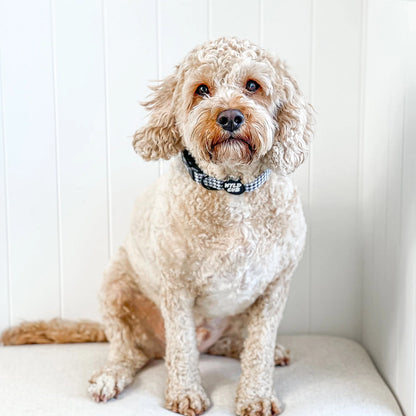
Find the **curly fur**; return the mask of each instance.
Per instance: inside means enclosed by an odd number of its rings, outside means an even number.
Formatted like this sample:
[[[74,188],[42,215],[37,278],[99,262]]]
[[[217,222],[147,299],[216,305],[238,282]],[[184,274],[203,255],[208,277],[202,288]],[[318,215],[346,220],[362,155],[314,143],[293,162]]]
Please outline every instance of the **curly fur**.
[[[173,108],[172,93],[175,89],[177,84],[177,80],[175,75],[171,75],[158,85],[153,87],[154,94],[153,98],[144,103],[143,106],[151,112],[151,118],[149,122],[146,126],[135,133],[133,141],[133,146],[136,152],[142,156],[145,160],[168,159],[176,154],[183,149],[179,133],[177,130],[175,119],[173,115]]]
[[[203,388],[198,368],[198,354],[202,352],[241,358],[242,373],[237,393],[236,412],[241,416],[278,414],[282,409],[273,392],[273,366],[289,364],[289,352],[276,343],[276,335],[286,302],[291,277],[302,255],[306,232],[306,226],[299,197],[289,175],[305,160],[312,135],[312,110],[282,62],[268,52],[249,42],[231,38],[223,38],[200,45],[188,54],[172,75],[154,87],[152,96],[145,105],[150,112],[148,123],[133,136],[134,150],[147,160],[173,157],[185,148],[190,151],[203,171],[219,179],[238,178],[247,183],[269,167],[273,172],[269,180],[256,191],[237,196],[221,191],[210,191],[191,180],[179,156],[175,157],[169,174],[160,178],[153,187],[138,199],[127,240],[114,257],[106,271],[100,297],[105,332],[111,346],[107,364],[93,375],[90,381],[89,392],[96,401],[106,401],[118,395],[132,380],[137,371],[153,358],[164,356],[168,372],[166,408],[184,415],[200,414],[209,407],[209,400]],[[244,114],[245,123],[231,135],[215,122],[220,112],[232,108],[240,110]],[[255,80],[261,87],[252,93],[244,89],[248,80]],[[202,83],[209,88],[210,95],[200,96],[195,92]]]

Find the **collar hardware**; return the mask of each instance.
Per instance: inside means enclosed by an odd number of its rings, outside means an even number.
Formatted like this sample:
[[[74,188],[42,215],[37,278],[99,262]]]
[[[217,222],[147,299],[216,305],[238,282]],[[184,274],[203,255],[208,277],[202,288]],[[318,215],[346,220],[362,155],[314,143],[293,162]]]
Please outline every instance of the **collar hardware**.
[[[217,189],[209,185],[209,178],[211,178],[207,175],[205,173],[201,180],[201,184],[205,189],[210,190],[217,190]],[[194,177],[193,176],[194,181],[198,182],[194,179]]]

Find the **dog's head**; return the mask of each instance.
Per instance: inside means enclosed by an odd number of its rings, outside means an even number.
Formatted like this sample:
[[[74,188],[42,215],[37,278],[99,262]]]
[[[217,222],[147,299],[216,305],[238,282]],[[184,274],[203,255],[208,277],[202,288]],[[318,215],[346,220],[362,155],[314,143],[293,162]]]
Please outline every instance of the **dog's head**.
[[[270,168],[280,174],[286,175],[292,172],[304,161],[312,134],[312,108],[305,100],[296,82],[277,58],[252,43],[234,38],[221,38],[204,44],[191,51],[171,75],[157,85],[150,100],[143,105],[151,112],[148,124],[135,133],[133,143],[136,152],[147,160],[163,158],[168,159],[185,148],[189,150],[201,168],[208,173],[217,172],[224,176],[246,171]]]

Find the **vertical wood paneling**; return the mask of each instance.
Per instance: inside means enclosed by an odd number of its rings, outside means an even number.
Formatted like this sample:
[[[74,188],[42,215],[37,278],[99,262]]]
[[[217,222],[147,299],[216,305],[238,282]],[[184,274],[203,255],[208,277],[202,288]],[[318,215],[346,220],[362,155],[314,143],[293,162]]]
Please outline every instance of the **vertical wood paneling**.
[[[260,0],[229,0],[225,1],[219,0],[209,0],[210,35],[212,39],[223,36],[236,36],[244,39],[248,39],[256,43],[260,43]]]
[[[389,1],[385,1],[382,8],[378,2],[369,1],[367,38],[368,42],[366,90],[366,121],[364,177],[365,211],[365,222],[368,228],[365,255],[364,295],[363,310],[363,341],[371,353],[380,370],[391,386],[394,387],[395,379],[397,348],[397,283],[389,273],[390,267],[388,260],[391,256],[389,238],[389,215],[388,208],[390,204],[388,195],[391,169],[389,162],[389,148],[397,137],[392,137],[391,122],[401,127],[401,120],[394,120],[392,112],[397,104],[397,99],[394,95],[397,75],[397,60],[394,56],[397,46],[395,37],[398,31],[385,32],[385,23],[395,19],[393,7],[388,6]],[[380,89],[380,85],[385,85],[385,89]],[[392,59],[386,60],[386,55]]]
[[[416,240],[415,235],[416,223],[416,120],[414,116],[416,112],[416,56],[414,52],[416,48],[416,2],[406,2],[404,6],[404,13],[407,31],[406,40],[403,44],[405,51],[405,89],[404,102],[402,167],[401,224],[400,264],[397,282],[399,295],[397,300],[399,309],[397,353],[397,391],[402,407],[408,415],[416,415],[415,399],[416,393],[416,326],[415,322],[416,316]]]
[[[359,264],[358,239],[358,161],[359,103],[361,35],[361,0],[337,2],[322,0],[315,3],[315,34],[314,103],[318,116],[317,134],[313,147],[311,189],[311,284],[311,332],[338,334],[359,340],[361,327],[361,280]]]
[[[0,329],[6,327],[10,324],[9,307],[10,309],[9,290],[8,255],[8,249],[7,198],[6,162],[6,150],[4,138],[3,94],[2,89],[2,65],[1,46],[0,49]],[[0,38],[3,38],[3,34],[0,27]],[[0,6],[0,11],[2,10]]]
[[[207,40],[208,35],[207,0],[180,0],[173,2],[170,0],[159,0],[159,53],[160,61],[159,66],[160,77],[163,78],[173,72],[175,66],[181,62],[184,56],[199,44]]]
[[[366,105],[364,109],[365,113],[364,157],[363,172],[363,200],[364,232],[364,271],[363,294],[363,341],[367,348],[373,343],[377,351],[372,347],[373,357],[378,356],[381,350],[392,351],[393,339],[388,343],[382,342],[383,322],[378,320],[377,316],[382,305],[378,296],[371,296],[373,289],[380,277],[376,273],[375,269],[377,254],[374,245],[379,243],[375,235],[377,230],[384,230],[384,226],[380,227],[380,216],[383,212],[382,205],[376,203],[378,190],[385,181],[385,176],[379,177],[380,168],[376,169],[379,159],[385,167],[385,152],[387,140],[385,133],[385,123],[387,110],[383,91],[377,87],[385,82],[386,73],[382,70],[373,72],[379,65],[382,58],[381,43],[377,46],[380,28],[377,30],[377,22],[380,17],[376,15],[374,4],[369,2],[368,10],[366,71],[365,88]],[[388,358],[392,360],[392,353],[388,353]],[[383,293],[384,298],[384,289],[380,288]],[[391,36],[386,33],[385,37]]]
[[[414,118],[408,113],[412,95],[416,89],[416,81],[407,79],[404,75],[406,51],[414,50],[415,32],[408,31],[414,26],[414,20],[407,28],[406,19],[412,9],[411,18],[416,19],[416,6],[409,3],[390,0],[378,1],[368,0],[367,61],[367,75],[365,85],[366,104],[365,109],[364,188],[363,214],[365,229],[365,268],[363,292],[363,341],[383,376],[398,398],[406,414],[414,415],[415,339],[415,271],[412,266],[415,250],[414,244],[415,212],[414,196],[416,192],[413,168],[415,159],[414,137],[409,141],[408,133],[416,131]],[[414,74],[414,63],[408,74]],[[387,24],[391,30],[385,31]]]
[[[407,25],[410,34],[406,43],[406,89],[404,101],[403,145],[401,215],[401,234],[399,279],[395,279],[398,285],[399,296],[397,300],[399,309],[397,355],[397,392],[403,408],[408,415],[416,415],[415,397],[416,393],[416,310],[416,240],[415,235],[416,223],[416,120],[414,116],[416,112],[416,56],[413,52],[416,48],[416,3],[408,2],[404,11],[408,18]]]
[[[402,191],[401,234],[399,276],[397,280],[398,325],[396,374],[397,381],[396,392],[407,415],[415,415],[416,375],[416,329],[415,325],[416,309],[416,242],[415,238],[416,220],[416,123],[414,116],[416,112],[416,81],[411,88],[408,92],[405,101],[406,105],[405,112],[403,153],[403,173]],[[416,19],[416,7],[412,15]],[[413,71],[416,71],[416,65],[413,63]],[[416,47],[415,41],[412,47]]]
[[[7,151],[7,171],[9,211],[9,265],[12,276],[11,283],[13,324],[24,318],[46,318],[59,315],[59,270],[57,212],[56,161],[55,145],[53,75],[51,40],[51,19],[48,0],[34,2],[29,1],[1,2],[0,25],[2,32],[2,63],[4,132]]]
[[[392,349],[396,358],[399,343],[400,299],[400,285],[397,283],[402,279],[400,267],[401,211],[402,188],[401,186],[402,172],[401,168],[402,160],[403,114],[403,80],[399,77],[390,80],[391,90],[389,100],[389,108],[387,132],[388,130],[387,155],[387,163],[384,169],[387,170],[387,179],[385,185],[385,208],[386,212],[385,217],[385,236],[384,245],[385,255],[379,263],[384,263],[384,282],[383,286],[390,299],[393,298],[395,307],[390,311],[391,327],[388,331],[389,335],[394,341],[394,346]],[[389,381],[397,393],[398,373],[398,364],[396,360],[393,365],[394,369],[394,378]],[[400,67],[394,70],[401,72]],[[384,325],[383,330],[385,331],[388,327]],[[396,42],[396,48],[400,48]],[[400,49],[397,55],[401,55]]]
[[[57,127],[59,146],[60,196],[62,232],[63,315],[68,318],[98,318],[97,307],[97,293],[103,270],[107,263],[109,253],[107,176],[106,109],[103,44],[103,12],[100,0],[84,1],[59,0],[54,3],[54,32],[57,110]]]
[[[295,0],[285,1],[263,0],[262,34],[263,46],[268,49],[276,53],[288,66],[300,84],[303,91],[309,95],[310,85],[310,58],[311,50],[312,0]]]
[[[156,0],[151,1],[145,0],[106,0],[105,5],[106,25],[105,29],[108,118],[110,169],[112,244],[113,251],[123,242],[127,233],[134,202],[139,193],[156,179],[159,173],[158,162],[145,162],[135,153],[131,144],[133,132],[141,125],[145,123],[145,110],[138,104],[145,99],[149,93],[148,83],[158,78],[157,67],[157,45]]]
[[[292,73],[299,83],[306,96],[310,99],[311,48],[312,8],[312,0],[301,0],[278,2],[271,0],[263,0],[262,34],[263,46],[272,51],[286,62]],[[307,244],[303,258],[292,280],[289,298],[280,331],[289,333],[304,333],[309,331],[310,299],[310,284],[309,267],[310,253],[309,244]],[[306,217],[309,225],[309,159],[294,173],[294,179],[298,187],[301,196]],[[296,22],[293,21],[293,16],[296,16]]]

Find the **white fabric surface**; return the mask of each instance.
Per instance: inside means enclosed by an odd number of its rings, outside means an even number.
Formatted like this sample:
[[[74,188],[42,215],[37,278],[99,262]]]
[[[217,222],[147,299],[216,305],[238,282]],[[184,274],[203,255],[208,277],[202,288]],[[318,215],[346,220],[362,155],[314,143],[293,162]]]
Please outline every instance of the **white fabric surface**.
[[[175,415],[163,408],[166,372],[162,361],[155,361],[141,371],[134,382],[118,398],[105,404],[91,402],[86,393],[87,381],[93,370],[104,364],[109,344],[70,344],[66,345],[39,345],[8,347],[0,347],[0,416],[40,415],[67,416],[105,416],[109,415],[134,416]],[[275,387],[278,396],[285,405],[284,416],[381,416],[402,414],[392,394],[377,372],[368,355],[360,345],[347,339],[323,336],[281,336],[278,341],[290,349],[293,356],[291,366],[275,369]],[[200,363],[203,383],[213,403],[206,415],[212,416],[234,415],[234,398],[240,371],[239,361],[227,358],[202,355]]]

